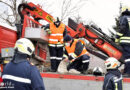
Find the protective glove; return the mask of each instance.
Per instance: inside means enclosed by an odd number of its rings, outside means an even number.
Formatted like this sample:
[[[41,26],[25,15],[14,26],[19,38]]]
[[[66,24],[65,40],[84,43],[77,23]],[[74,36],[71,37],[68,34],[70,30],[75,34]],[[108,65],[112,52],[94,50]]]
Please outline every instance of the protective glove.
[[[49,35],[50,34],[53,33],[49,30],[47,31]]]
[[[59,42],[56,44],[61,44],[61,42]]]
[[[74,53],[72,53],[69,55],[72,59],[76,59],[77,57],[78,56]]]
[[[118,43],[119,43],[120,39],[117,39],[116,37],[115,42]]]
[[[70,63],[74,62],[75,60],[76,59],[72,59],[71,61],[70,59]]]

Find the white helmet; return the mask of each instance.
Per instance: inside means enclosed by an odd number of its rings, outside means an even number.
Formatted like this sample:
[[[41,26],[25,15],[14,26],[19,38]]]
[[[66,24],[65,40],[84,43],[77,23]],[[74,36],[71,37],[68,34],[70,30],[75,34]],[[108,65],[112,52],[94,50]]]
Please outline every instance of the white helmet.
[[[30,56],[32,55],[35,49],[33,44],[30,40],[25,38],[22,38],[16,41],[14,49],[18,49],[19,52],[26,54]]]
[[[105,62],[106,69],[115,69],[119,67],[120,66],[120,62],[115,58],[113,57],[109,57],[111,58],[108,58]]]
[[[103,72],[102,68],[98,67],[95,67],[93,70],[93,75],[100,76],[104,73]]]

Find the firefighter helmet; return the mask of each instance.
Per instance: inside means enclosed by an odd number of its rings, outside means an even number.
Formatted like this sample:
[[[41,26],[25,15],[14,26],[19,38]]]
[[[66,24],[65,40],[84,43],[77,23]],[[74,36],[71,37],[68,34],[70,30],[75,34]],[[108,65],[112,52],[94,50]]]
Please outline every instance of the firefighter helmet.
[[[115,69],[119,67],[120,66],[120,62],[115,58],[113,57],[109,57],[111,58],[108,58],[105,62],[106,69]]]
[[[103,75],[103,71],[102,68],[98,67],[95,67],[93,70],[93,75],[98,76],[99,76]]]
[[[30,40],[25,38],[22,38],[16,41],[14,49],[16,49],[20,52],[24,54],[26,54],[30,56],[32,55],[35,49],[33,44]]]

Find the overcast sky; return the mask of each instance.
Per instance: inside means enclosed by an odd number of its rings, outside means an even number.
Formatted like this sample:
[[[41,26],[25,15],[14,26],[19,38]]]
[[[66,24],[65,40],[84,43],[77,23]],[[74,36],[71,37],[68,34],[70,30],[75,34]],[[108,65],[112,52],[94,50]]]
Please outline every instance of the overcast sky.
[[[112,28],[113,25],[115,25],[115,17],[119,16],[119,11],[120,3],[123,3],[123,5],[127,5],[127,6],[129,5],[130,7],[130,0],[81,0],[86,3],[84,3],[84,4],[78,12],[77,10],[77,14],[79,14],[79,15],[85,22],[85,24],[89,22],[89,21],[93,21],[94,22],[100,27],[104,30],[103,31],[107,32],[107,30]],[[28,2],[32,2],[36,4],[40,4],[44,5],[42,6],[45,10],[46,11],[49,13],[51,13],[52,16],[57,17],[57,16],[61,17],[61,12],[62,0],[27,0]],[[5,7],[3,10],[3,6],[4,5],[0,4],[0,10],[2,10],[2,11],[8,8]],[[72,5],[73,6],[77,1],[78,3],[78,0],[74,0],[74,1]]]

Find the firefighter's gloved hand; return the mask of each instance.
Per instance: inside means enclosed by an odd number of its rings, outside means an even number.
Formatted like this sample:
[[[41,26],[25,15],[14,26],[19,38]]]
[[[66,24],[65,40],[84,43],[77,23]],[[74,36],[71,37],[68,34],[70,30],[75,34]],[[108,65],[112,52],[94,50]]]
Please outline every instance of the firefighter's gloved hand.
[[[66,62],[70,61],[69,60],[67,55],[63,54],[63,60]]]
[[[76,59],[77,57],[78,56],[74,53],[72,53],[69,55],[72,59]]]
[[[48,32],[47,30],[48,34],[49,34],[53,33],[49,30]]]
[[[61,42],[59,42],[56,44],[61,44]]]
[[[71,61],[70,59],[70,63],[74,62],[75,60],[76,59],[72,59]]]
[[[119,40],[121,40],[116,38],[115,41],[117,43],[119,43]]]
[[[44,30],[49,34],[51,34],[52,33],[50,29],[49,30],[48,28]]]

